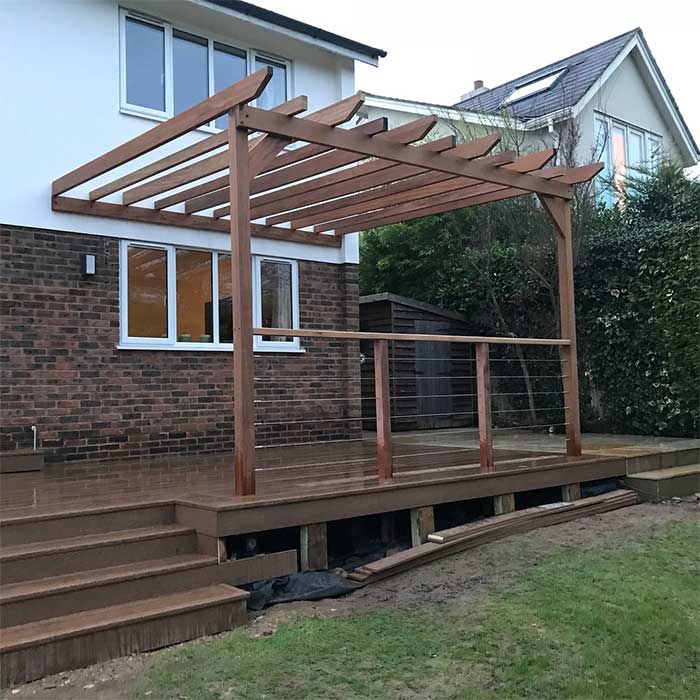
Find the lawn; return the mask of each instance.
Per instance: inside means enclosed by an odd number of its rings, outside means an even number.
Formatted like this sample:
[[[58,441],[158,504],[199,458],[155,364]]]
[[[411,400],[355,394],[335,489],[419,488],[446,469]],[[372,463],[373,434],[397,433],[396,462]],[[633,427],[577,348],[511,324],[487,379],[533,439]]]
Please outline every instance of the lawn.
[[[162,653],[134,689],[133,698],[205,700],[269,700],[444,699],[574,698],[588,700],[625,698],[663,700],[697,699],[700,680],[700,556],[700,521],[673,523],[622,548],[560,549],[512,585],[466,603],[348,614],[328,619],[296,619],[280,627],[272,636],[255,638],[242,629],[209,641],[184,645]]]

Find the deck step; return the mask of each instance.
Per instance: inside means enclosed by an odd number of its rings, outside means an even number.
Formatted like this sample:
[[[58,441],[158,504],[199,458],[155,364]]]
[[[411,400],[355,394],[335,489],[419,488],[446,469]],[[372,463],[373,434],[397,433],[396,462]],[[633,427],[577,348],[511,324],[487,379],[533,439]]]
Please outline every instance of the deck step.
[[[22,449],[0,451],[0,474],[5,474],[29,472],[41,471],[44,466],[44,450]]]
[[[5,546],[34,542],[67,538],[103,532],[109,532],[169,523],[174,521],[175,508],[172,502],[152,502],[85,508],[49,508],[45,510],[17,516],[8,516],[0,518],[0,539]]]
[[[3,631],[0,643],[0,665],[2,669],[2,686],[26,682],[57,672],[78,668],[121,656],[155,649],[205,635],[218,633],[246,622],[246,592],[222,583],[184,592],[117,605],[7,628]]]
[[[625,480],[628,486],[638,492],[642,497],[654,500],[660,500],[675,497],[687,496],[700,492],[700,464],[691,464],[680,466],[670,467],[632,474],[627,476]]]
[[[196,551],[196,533],[194,528],[175,524],[165,524],[154,526],[23,544],[4,547],[0,553],[0,574],[3,585],[28,580],[46,578],[75,572],[102,568],[151,559],[158,559]]]
[[[0,588],[0,627],[5,628],[62,615],[164,595],[204,586],[217,582],[217,561],[215,557],[199,554],[183,554],[163,559],[130,563],[113,567],[69,573],[64,575],[9,584]]]

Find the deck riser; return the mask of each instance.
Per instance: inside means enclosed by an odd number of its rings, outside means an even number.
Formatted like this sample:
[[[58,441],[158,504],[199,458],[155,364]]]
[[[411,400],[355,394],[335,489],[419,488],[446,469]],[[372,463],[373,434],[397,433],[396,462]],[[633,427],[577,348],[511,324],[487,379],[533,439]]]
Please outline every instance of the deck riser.
[[[632,475],[636,473],[653,470],[695,464],[700,461],[700,448],[685,448],[664,452],[627,458],[627,474]]]
[[[3,561],[0,573],[2,583],[6,584],[61,575],[75,572],[120,565],[132,562],[163,558],[196,551],[196,536],[193,532],[159,537],[151,539],[103,545],[74,551],[49,553],[25,558]]]
[[[700,475],[696,474],[687,474],[689,475],[677,476],[658,480],[640,479],[632,477],[628,477],[625,481],[629,488],[634,489],[642,499],[656,501],[677,497],[689,496],[700,492]]]
[[[181,592],[210,585],[218,581],[218,564],[213,564],[190,569],[148,576],[141,578],[93,586],[70,591],[42,595],[0,605],[0,628],[7,627],[104,607]]]
[[[5,653],[0,658],[1,673],[0,682],[1,687],[28,682],[48,675],[79,668],[127,655],[148,651],[207,635],[216,634],[246,623],[247,618],[245,600],[224,603],[142,622],[134,623],[66,639],[62,639]]]
[[[0,524],[0,540],[4,546],[76,537],[89,534],[110,532],[169,523],[174,521],[174,506],[169,504],[120,510],[116,509],[99,513],[68,515],[59,517],[30,519],[19,522],[6,521]]]

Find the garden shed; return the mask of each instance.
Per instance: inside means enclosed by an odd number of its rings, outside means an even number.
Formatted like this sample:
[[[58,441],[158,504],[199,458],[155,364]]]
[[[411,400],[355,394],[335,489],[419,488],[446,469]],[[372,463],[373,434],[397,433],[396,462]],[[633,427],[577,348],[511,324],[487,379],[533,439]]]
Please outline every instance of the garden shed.
[[[392,399],[392,430],[397,431],[422,430],[476,426],[476,388],[474,372],[474,351],[471,345],[436,342],[415,343],[408,341],[395,340],[391,343],[389,367],[390,375],[390,395]],[[360,297],[360,331],[438,335],[470,335],[470,328],[467,316],[410,298],[390,293],[381,293]],[[362,366],[363,417],[367,418],[366,429],[372,429],[375,411],[372,364],[365,361]],[[363,341],[362,350],[364,358],[372,354],[371,342]]]

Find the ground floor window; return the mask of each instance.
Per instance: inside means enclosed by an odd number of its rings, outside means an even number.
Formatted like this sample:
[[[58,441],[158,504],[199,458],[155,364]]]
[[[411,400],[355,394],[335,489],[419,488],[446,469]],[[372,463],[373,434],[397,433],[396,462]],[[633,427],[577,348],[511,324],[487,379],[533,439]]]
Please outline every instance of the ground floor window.
[[[227,253],[145,243],[123,241],[121,245],[120,278],[121,346],[183,349],[231,349],[233,341],[231,256]],[[253,259],[253,324],[262,328],[298,328],[298,267],[296,261],[256,255]],[[255,337],[255,350],[295,350],[299,348],[299,339],[290,336],[264,335]]]

